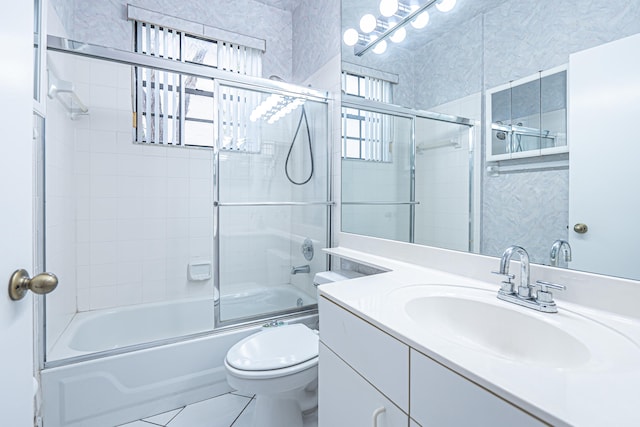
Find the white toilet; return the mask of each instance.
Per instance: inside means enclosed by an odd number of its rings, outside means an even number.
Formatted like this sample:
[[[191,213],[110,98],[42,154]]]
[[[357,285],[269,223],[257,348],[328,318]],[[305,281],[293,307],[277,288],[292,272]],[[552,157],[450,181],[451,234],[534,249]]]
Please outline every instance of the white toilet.
[[[311,412],[317,407],[318,351],[318,333],[303,324],[293,324],[269,328],[245,338],[237,343],[228,351],[225,361],[228,382],[231,387],[243,393],[256,395],[256,403],[252,427],[303,427],[303,413]],[[314,280],[315,285],[358,277],[362,275],[353,271],[341,272],[316,273]]]

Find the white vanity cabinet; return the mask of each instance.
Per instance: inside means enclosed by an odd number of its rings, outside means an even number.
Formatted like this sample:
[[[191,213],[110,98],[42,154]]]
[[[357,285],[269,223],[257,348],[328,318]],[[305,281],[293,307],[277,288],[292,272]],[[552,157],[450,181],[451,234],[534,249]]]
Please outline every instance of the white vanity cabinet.
[[[367,426],[389,427],[408,426],[408,415],[400,409],[321,342],[319,352],[320,361],[319,370],[320,381],[319,390],[319,426],[324,427],[348,426],[352,427]]]
[[[545,424],[502,399],[482,388],[430,358],[411,348],[410,375],[410,397],[411,417],[424,427],[439,426],[467,426],[474,425],[478,426],[507,427],[515,426],[522,427],[544,426]]]
[[[352,427],[368,426],[381,427],[423,427],[490,426],[494,427],[509,426],[529,427],[547,425],[518,408],[405,344],[399,340],[325,298],[321,297],[319,302],[320,320],[319,383],[319,427],[347,426]]]
[[[320,320],[319,393],[319,427],[347,426],[354,427],[362,426],[391,427],[408,426],[409,384],[409,347],[398,340],[324,298],[320,298],[319,304],[321,315]]]

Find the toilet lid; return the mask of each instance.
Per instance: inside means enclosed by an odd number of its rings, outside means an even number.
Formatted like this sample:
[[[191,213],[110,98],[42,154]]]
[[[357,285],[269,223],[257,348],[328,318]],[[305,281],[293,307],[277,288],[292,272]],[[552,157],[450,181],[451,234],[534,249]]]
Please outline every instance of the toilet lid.
[[[229,351],[226,358],[229,365],[237,369],[251,371],[259,371],[280,369],[296,365],[312,359],[318,356],[318,335],[303,324],[294,324],[269,329],[252,335],[236,343]]]

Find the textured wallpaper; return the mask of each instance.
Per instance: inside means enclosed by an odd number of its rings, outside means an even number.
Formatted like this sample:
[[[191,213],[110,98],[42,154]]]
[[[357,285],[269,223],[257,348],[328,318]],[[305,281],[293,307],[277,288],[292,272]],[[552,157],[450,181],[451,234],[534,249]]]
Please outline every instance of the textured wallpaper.
[[[292,22],[293,28],[293,83],[300,83],[305,81],[340,51],[340,0],[301,0],[293,12]]]
[[[62,14],[61,19],[66,28],[70,38],[84,42],[126,50],[132,50],[132,23],[126,19],[126,7],[127,3],[144,8],[234,32],[266,40],[266,50],[263,60],[263,77],[275,75],[287,81],[292,81],[292,12],[280,7],[292,6],[292,1],[273,1],[274,6],[268,5],[266,1],[248,0],[237,0],[231,3],[223,0],[192,0],[181,2],[166,0],[108,0],[104,1],[82,0],[53,0],[56,11]]]

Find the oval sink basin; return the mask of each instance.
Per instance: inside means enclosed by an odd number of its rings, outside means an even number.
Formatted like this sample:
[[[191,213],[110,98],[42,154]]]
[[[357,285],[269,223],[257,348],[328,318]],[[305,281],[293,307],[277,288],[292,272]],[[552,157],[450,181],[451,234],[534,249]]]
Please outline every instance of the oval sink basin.
[[[510,309],[470,299],[445,296],[430,296],[411,300],[405,306],[406,314],[415,321],[427,325],[445,338],[472,347],[478,347],[502,357],[523,362],[564,367],[581,365],[589,361],[589,351],[587,347],[571,335],[555,326]]]
[[[414,285],[401,288],[389,293],[388,305],[390,310],[403,311],[406,318],[421,328],[420,333],[438,337],[452,343],[515,362],[557,368],[575,368],[591,362],[612,363],[617,356],[609,357],[612,346],[621,350],[617,354],[633,352],[637,356],[637,347],[624,336],[605,326],[573,313],[542,313],[497,299],[495,292],[469,287],[441,285]]]

